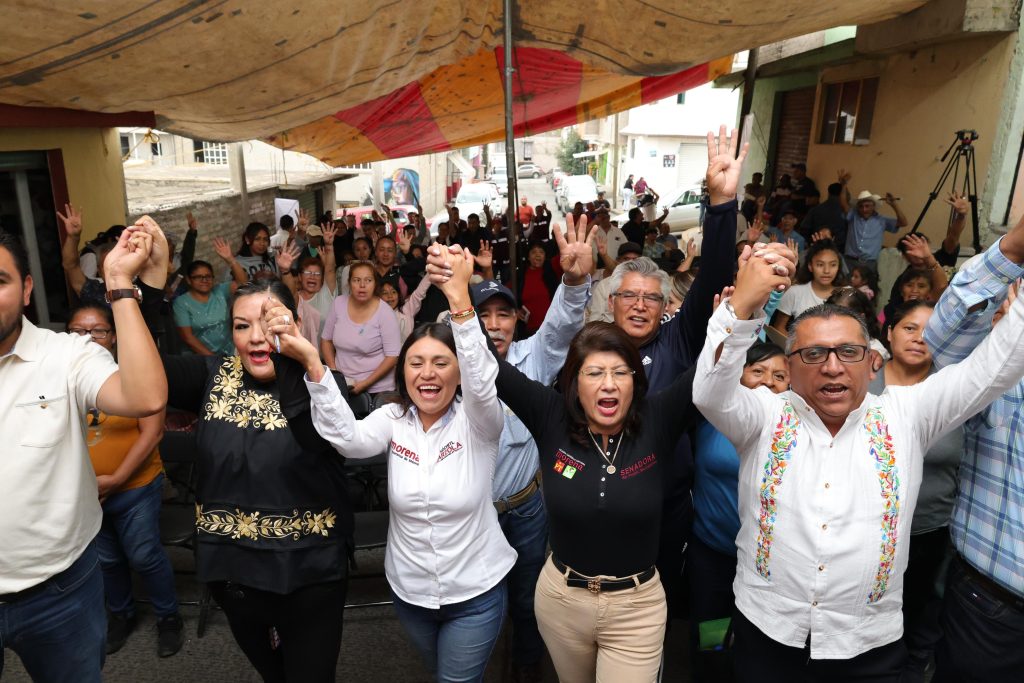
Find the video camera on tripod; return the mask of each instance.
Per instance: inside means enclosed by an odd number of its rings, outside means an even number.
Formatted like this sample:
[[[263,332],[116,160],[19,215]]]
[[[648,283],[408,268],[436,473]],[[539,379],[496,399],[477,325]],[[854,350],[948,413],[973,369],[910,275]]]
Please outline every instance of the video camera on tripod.
[[[973,143],[980,138],[978,132],[973,129],[962,129],[955,132],[953,141],[939,161],[948,162],[938,180],[910,233],[916,233],[933,201],[937,198],[948,179],[952,176],[952,190],[956,190],[960,186],[960,193],[970,201],[971,209],[973,246],[976,254],[982,252],[978,221],[976,166]],[[963,172],[961,181],[961,161],[963,166]],[[949,158],[955,150],[956,154]]]

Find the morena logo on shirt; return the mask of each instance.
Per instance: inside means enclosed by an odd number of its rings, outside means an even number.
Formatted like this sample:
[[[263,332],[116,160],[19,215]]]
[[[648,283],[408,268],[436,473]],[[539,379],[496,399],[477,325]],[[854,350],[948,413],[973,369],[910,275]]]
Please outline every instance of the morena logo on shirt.
[[[462,444],[459,442],[450,441],[440,451],[437,462],[440,462],[449,456],[463,448]]]
[[[585,469],[585,464],[575,459],[560,448],[555,455],[556,461],[553,468],[555,472],[560,474],[567,479],[572,479],[577,472]]]
[[[419,465],[419,456],[413,451],[404,446],[403,446],[392,440],[390,444],[391,452],[398,457],[408,462]]]

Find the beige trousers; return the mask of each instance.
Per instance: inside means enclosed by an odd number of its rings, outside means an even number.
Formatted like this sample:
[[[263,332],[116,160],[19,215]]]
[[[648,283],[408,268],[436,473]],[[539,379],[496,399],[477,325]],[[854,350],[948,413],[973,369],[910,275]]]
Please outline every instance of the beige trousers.
[[[569,587],[549,556],[540,575],[535,592],[535,612],[539,629],[553,662],[561,683],[648,683],[656,680],[661,660],[667,613],[665,594],[658,575],[638,587],[615,592],[592,593],[586,589]]]

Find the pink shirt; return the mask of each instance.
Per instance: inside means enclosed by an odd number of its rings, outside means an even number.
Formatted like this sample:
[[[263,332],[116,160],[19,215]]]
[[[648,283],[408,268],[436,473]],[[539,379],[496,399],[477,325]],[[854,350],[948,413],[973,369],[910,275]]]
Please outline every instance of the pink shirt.
[[[391,308],[377,298],[377,307],[370,319],[365,323],[359,324],[353,322],[348,314],[349,295],[342,295],[336,299],[325,322],[322,337],[333,342],[335,347],[337,368],[352,383],[363,381],[373,373],[387,357],[397,357],[401,349],[401,336],[397,319]],[[394,374],[390,373],[367,389],[371,393],[395,390]]]

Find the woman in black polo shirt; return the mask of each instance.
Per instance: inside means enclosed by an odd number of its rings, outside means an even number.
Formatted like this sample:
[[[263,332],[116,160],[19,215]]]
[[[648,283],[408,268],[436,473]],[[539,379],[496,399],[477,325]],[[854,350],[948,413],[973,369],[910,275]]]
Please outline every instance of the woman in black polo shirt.
[[[548,508],[552,554],[544,566],[536,588],[535,609],[540,630],[562,683],[603,680],[621,683],[654,681],[660,664],[667,615],[664,589],[654,567],[659,545],[665,459],[673,456],[676,441],[697,415],[691,401],[693,368],[664,390],[648,397],[646,375],[637,349],[626,334],[612,323],[591,323],[574,338],[558,380],[564,395],[527,377],[503,360],[497,384],[499,398],[519,416],[538,444],[545,502]]]

